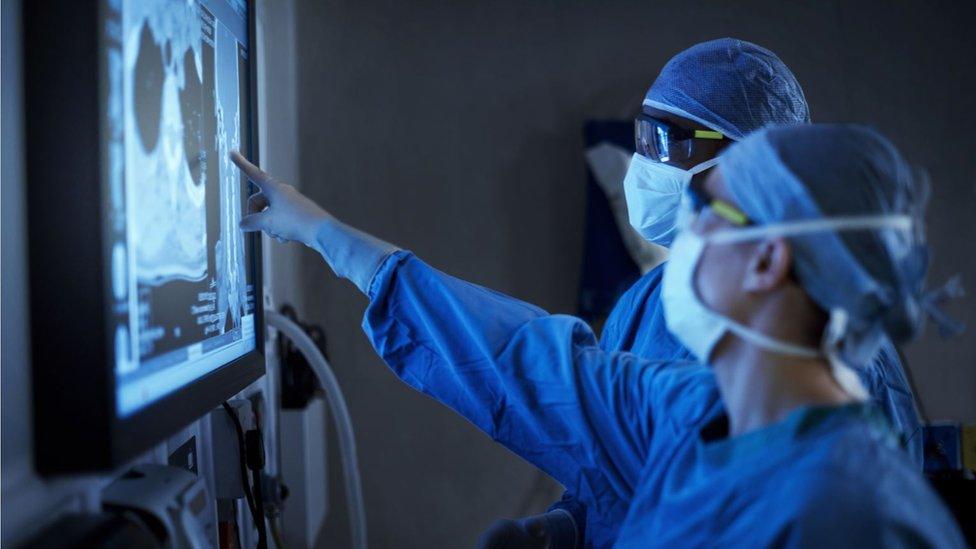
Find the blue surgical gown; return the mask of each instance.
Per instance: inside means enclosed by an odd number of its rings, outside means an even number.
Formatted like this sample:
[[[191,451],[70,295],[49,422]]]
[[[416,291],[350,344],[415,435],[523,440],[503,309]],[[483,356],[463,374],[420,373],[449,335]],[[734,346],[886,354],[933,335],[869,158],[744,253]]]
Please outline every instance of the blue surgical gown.
[[[881,416],[869,405],[799,409],[781,422],[737,438],[721,437],[723,408],[712,372],[701,365],[672,360],[648,361],[631,354],[602,352],[588,326],[577,318],[548,314],[539,308],[440,273],[405,251],[390,255],[371,280],[364,329],[376,350],[401,380],[457,411],[489,436],[561,482],[586,506],[589,520],[615,535],[587,540],[591,546],[746,545],[928,544],[951,547],[964,545],[950,515],[907,458],[891,441]]]

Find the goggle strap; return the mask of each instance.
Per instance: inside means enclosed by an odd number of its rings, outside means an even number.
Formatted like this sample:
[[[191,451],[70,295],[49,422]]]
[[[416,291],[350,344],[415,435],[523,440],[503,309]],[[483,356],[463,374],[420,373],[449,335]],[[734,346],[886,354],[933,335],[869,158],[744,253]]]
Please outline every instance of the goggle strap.
[[[712,130],[688,130],[668,125],[666,122],[638,117],[635,121],[636,134],[641,134],[643,125],[650,125],[653,129],[653,134],[656,138],[661,137],[660,130],[662,126],[668,130],[667,136],[674,132],[690,132],[691,137],[699,139],[718,140],[725,139],[726,136],[721,132]]]
[[[781,236],[795,236],[820,232],[886,229],[905,231],[911,231],[914,225],[914,219],[908,215],[868,215],[864,216],[845,216],[839,217],[758,225],[741,229],[723,230],[705,236],[708,243],[732,243],[755,240],[762,238]]]
[[[706,130],[694,130],[693,137],[701,139],[707,139],[720,140],[726,137],[721,133],[716,131]]]
[[[719,216],[736,225],[743,226],[748,225],[748,217],[742,212],[733,206],[721,200],[713,200],[709,205],[712,211]]]

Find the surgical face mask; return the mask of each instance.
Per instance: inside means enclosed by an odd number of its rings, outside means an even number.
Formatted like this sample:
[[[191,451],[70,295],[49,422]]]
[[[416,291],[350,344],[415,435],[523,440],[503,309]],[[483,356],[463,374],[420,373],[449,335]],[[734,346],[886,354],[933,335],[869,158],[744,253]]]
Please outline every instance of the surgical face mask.
[[[651,160],[635,152],[633,156],[624,181],[624,187],[630,224],[645,239],[663,246],[669,246],[674,238],[675,232],[675,221],[682,195],[694,176],[718,164],[718,156],[699,164],[688,170]]]
[[[843,338],[847,317],[842,309],[831,311],[830,320],[820,348],[809,347],[778,340],[737,322],[706,307],[698,297],[694,283],[697,266],[707,244],[717,245],[831,230],[862,230],[886,228],[911,229],[912,221],[909,216],[859,216],[783,223],[736,229],[719,230],[703,236],[689,229],[682,229],[673,243],[663,277],[662,300],[666,323],[669,331],[702,362],[709,361],[717,344],[727,332],[747,342],[771,352],[807,358],[827,358],[831,365],[832,373],[840,386],[853,397],[864,399],[867,394],[856,373],[840,360],[835,344]]]

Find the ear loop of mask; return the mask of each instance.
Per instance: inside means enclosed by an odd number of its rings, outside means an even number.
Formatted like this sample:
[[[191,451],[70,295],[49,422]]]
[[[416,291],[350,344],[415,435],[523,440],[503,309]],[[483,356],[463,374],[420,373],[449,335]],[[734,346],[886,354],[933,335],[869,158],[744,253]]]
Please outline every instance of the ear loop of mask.
[[[780,354],[788,355],[811,359],[823,357],[824,353],[814,348],[795,344],[773,338],[728,318],[723,316],[729,330],[741,338],[761,348]]]

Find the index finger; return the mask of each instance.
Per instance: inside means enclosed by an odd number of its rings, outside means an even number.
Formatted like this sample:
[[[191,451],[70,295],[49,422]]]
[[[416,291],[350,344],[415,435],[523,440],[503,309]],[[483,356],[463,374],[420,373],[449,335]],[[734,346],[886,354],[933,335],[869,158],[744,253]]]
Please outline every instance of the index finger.
[[[231,159],[245,174],[252,182],[263,188],[262,186],[270,181],[270,176],[265,172],[253,164],[245,158],[237,151],[231,151],[230,154]]]

